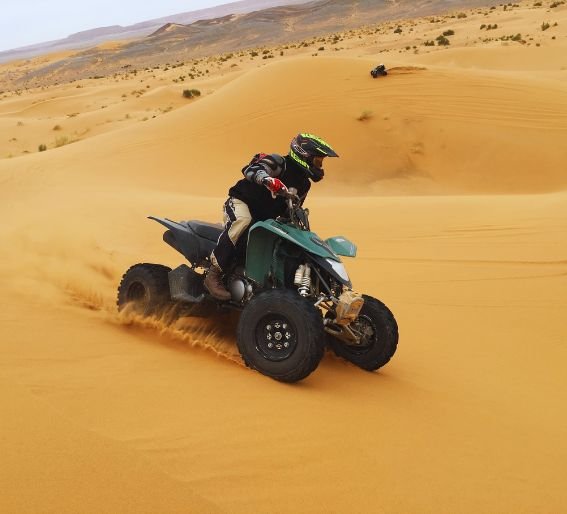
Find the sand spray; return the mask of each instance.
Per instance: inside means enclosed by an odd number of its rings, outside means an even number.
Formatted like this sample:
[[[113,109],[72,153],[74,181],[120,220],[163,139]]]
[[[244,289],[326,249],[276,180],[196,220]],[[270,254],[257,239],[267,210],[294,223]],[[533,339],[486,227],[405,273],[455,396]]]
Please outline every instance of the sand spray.
[[[115,324],[127,330],[132,327],[154,333],[158,339],[166,339],[208,350],[225,359],[243,365],[235,343],[236,323],[232,316],[221,315],[217,318],[191,317],[177,317],[174,307],[156,316],[144,317],[127,308],[119,313],[116,304],[116,292],[121,277],[128,265],[121,262],[115,253],[104,248],[93,239],[83,235],[48,231],[34,232],[27,230],[13,233],[5,240],[6,244],[1,251],[3,265],[0,271],[0,279],[8,295],[25,296],[51,308],[74,308],[80,317],[82,311],[87,310],[104,322]]]

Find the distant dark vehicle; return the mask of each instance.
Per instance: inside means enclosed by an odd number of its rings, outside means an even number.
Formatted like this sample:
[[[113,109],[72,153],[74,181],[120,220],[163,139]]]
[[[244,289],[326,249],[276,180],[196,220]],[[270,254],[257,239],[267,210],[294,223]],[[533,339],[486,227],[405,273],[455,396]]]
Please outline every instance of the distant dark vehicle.
[[[386,76],[388,73],[384,64],[379,64],[378,66],[373,69],[372,69],[370,73],[373,78],[377,78],[380,76]]]

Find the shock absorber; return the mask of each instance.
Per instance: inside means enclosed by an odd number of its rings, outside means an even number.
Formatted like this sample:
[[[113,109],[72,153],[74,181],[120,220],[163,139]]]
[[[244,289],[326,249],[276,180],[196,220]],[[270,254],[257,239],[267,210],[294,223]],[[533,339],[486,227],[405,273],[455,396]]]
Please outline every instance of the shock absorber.
[[[294,279],[294,286],[298,287],[298,291],[301,296],[306,297],[309,295],[311,288],[311,268],[309,264],[301,264],[298,268],[295,274]]]
[[[296,271],[294,279],[294,285],[298,287],[302,285],[303,274],[304,276],[305,265],[301,264]]]

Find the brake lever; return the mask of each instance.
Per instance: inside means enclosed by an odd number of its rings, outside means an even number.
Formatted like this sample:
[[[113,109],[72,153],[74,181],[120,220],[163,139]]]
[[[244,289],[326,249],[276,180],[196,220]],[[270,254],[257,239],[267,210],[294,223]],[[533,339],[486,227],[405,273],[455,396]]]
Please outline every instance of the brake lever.
[[[272,198],[274,199],[279,196],[283,197],[287,200],[290,196],[289,191],[286,187],[285,191],[284,188],[277,192],[271,192]]]

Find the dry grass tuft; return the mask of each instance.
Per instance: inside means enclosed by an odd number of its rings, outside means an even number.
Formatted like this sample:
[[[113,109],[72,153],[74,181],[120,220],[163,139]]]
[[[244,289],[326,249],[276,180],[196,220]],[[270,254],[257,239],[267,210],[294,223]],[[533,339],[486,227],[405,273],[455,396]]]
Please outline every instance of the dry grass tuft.
[[[367,121],[373,118],[373,112],[369,110],[364,110],[357,118],[357,120],[362,122]]]

